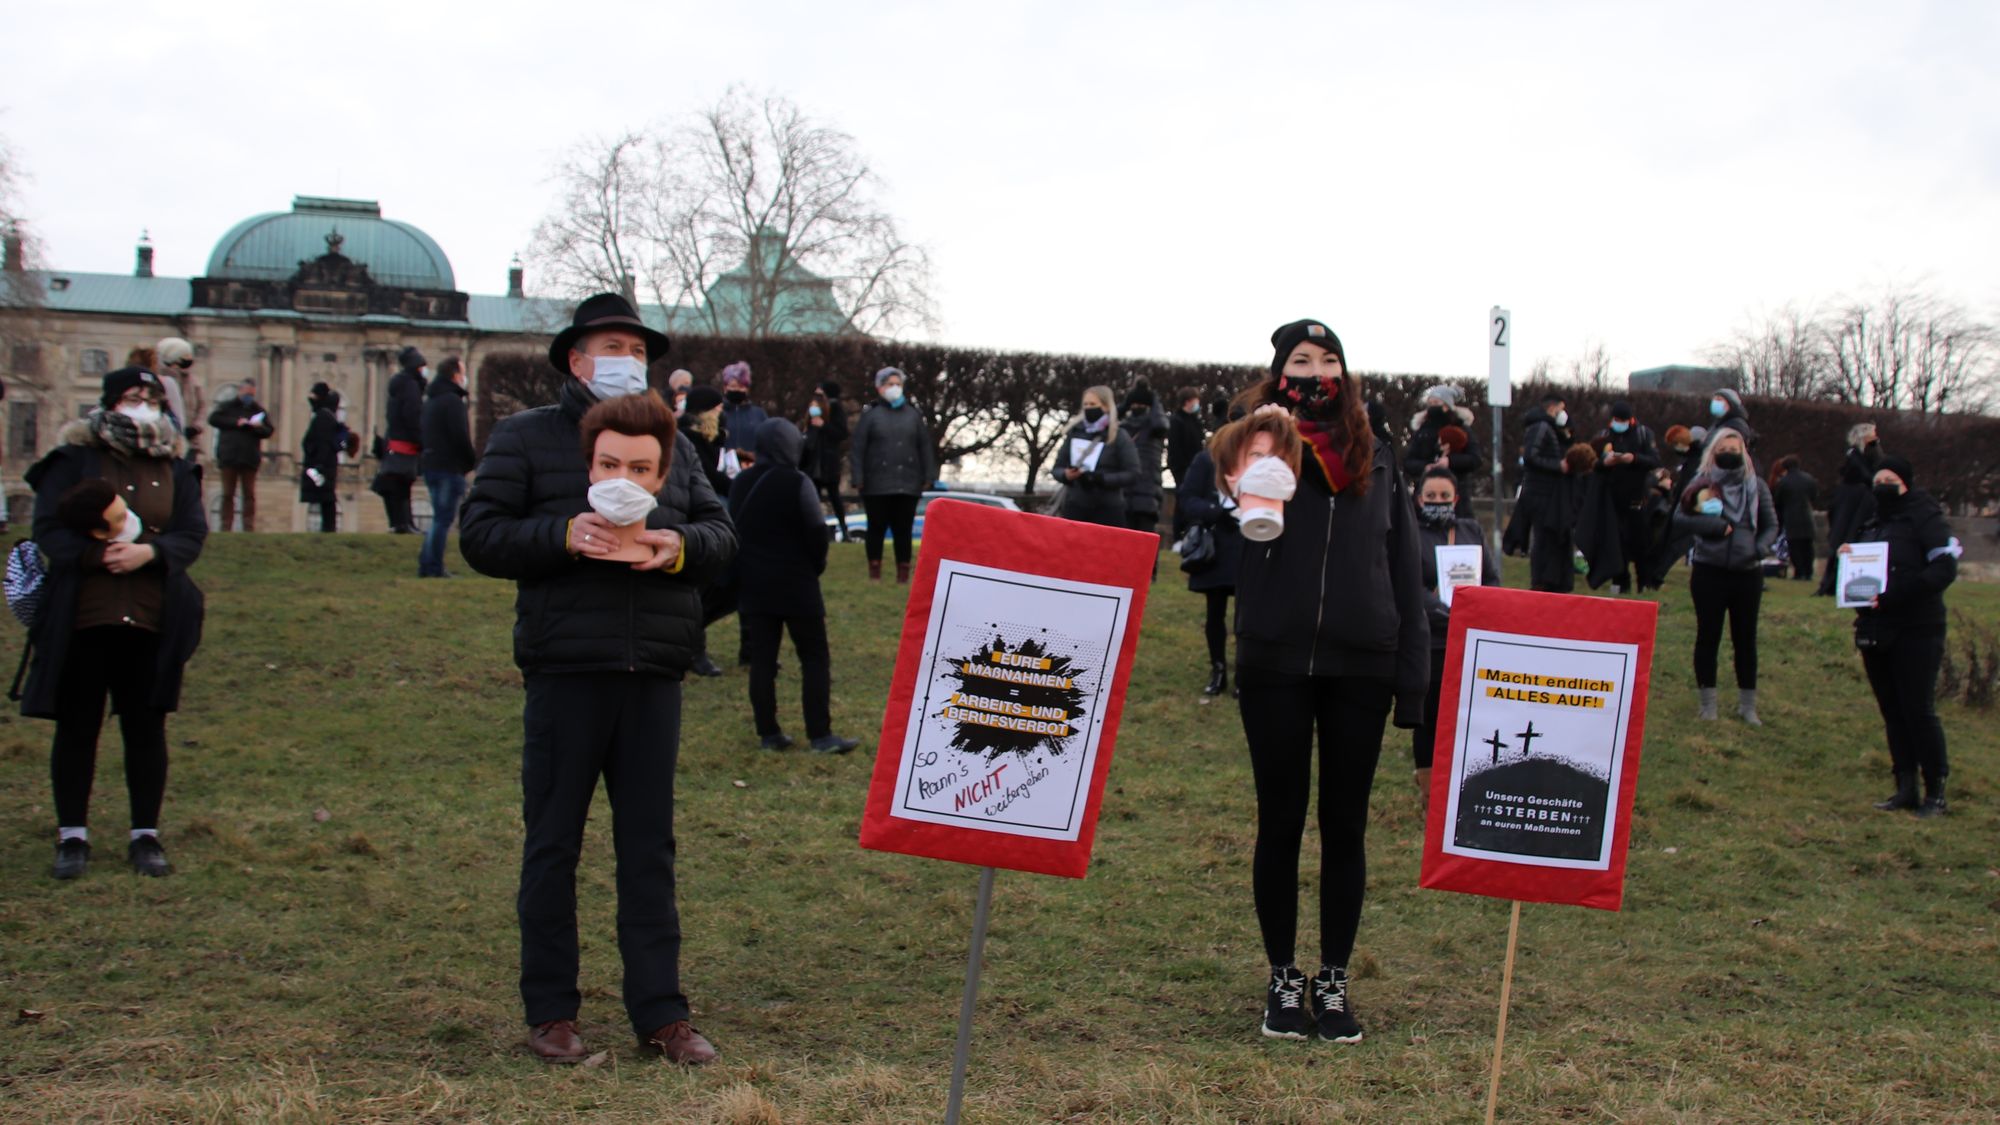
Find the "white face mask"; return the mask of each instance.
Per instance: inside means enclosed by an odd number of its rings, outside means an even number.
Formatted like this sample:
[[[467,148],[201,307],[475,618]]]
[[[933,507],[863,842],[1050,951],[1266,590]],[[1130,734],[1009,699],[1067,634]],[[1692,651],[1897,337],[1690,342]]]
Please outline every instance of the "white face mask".
[[[343,407],[334,412],[337,424],[345,424],[347,413]]]
[[[900,404],[904,396],[903,388],[898,384],[891,384],[881,388],[880,394],[884,401],[893,406]]]
[[[622,527],[638,523],[658,506],[658,499],[641,486],[626,478],[619,477],[601,481],[590,486],[587,496],[591,509],[614,525]]]
[[[130,404],[116,407],[117,412],[140,425],[156,425],[162,417],[161,410],[149,403]]]
[[[113,538],[112,542],[129,543],[135,542],[143,529],[142,520],[137,512],[128,508],[122,532]]]
[[[1557,426],[1561,426],[1566,425],[1569,417],[1565,409],[1557,412],[1553,420]]]
[[[600,401],[642,392],[647,388],[646,367],[642,361],[630,356],[595,356],[593,360],[593,377],[589,388]]]

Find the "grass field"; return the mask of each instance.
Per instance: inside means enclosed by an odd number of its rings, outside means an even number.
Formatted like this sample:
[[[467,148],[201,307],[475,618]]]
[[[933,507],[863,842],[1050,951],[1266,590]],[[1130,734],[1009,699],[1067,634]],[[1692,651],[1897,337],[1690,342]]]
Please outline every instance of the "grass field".
[[[609,839],[601,803],[581,875],[586,1038],[606,1056],[591,1068],[549,1069],[521,1050],[512,901],[518,858],[519,679],[509,660],[512,587],[483,579],[415,581],[412,540],[369,536],[215,536],[196,573],[209,598],[208,632],[169,732],[174,761],[163,831],[176,874],[146,881],[123,870],[124,789],[115,736],[106,738],[94,808],[98,863],[76,884],[52,882],[47,723],[0,717],[0,1119],[48,1121],[537,1121],[914,1122],[941,1117],[977,871],[956,865],[862,851],[854,844],[900,618],[901,588],[865,583],[859,547],[836,546],[826,581],[836,655],[835,728],[868,737],[864,751],[839,759],[756,750],[741,673],[688,684],[678,792],[685,982],[722,1063],[685,1073],[638,1056],[618,1002]],[[2000,1118],[2000,915],[1995,715],[1943,708],[1954,759],[1953,816],[1929,822],[1867,808],[1889,785],[1881,727],[1849,640],[1848,614],[1776,580],[1764,604],[1762,730],[1692,721],[1691,614],[1679,570],[1665,596],[1623,912],[1530,905],[1524,910],[1501,1110],[1503,1121],[1989,1122]],[[1355,999],[1369,1038],[1357,1047],[1268,1042],[1255,1035],[1265,968],[1249,903],[1252,791],[1234,707],[1203,704],[1199,604],[1166,565],[1151,598],[1089,879],[999,875],[969,1090],[967,1121],[1475,1121],[1483,1104],[1508,904],[1416,889],[1419,834],[1404,732],[1393,733],[1378,779]],[[1949,602],[1989,623],[2000,620],[2000,587],[1959,583]],[[11,670],[21,630],[6,627],[0,653]]]

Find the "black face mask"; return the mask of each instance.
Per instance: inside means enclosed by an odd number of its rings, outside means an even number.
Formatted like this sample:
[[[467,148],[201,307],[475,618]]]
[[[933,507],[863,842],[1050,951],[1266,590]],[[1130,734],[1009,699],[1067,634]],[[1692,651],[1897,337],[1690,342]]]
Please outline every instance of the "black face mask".
[[[1083,411],[1084,420],[1093,426],[1103,419],[1105,411],[1098,407],[1086,407]]]
[[[1450,417],[1450,411],[1444,407],[1433,406],[1427,409],[1427,418],[1435,423],[1444,424]]]
[[[1878,506],[1893,506],[1901,502],[1904,494],[1897,485],[1884,483],[1876,483],[1872,490]]]
[[[738,390],[733,390],[725,392],[725,397],[733,404],[741,404],[747,401],[748,396],[747,392]]]
[[[1279,380],[1278,393],[1280,399],[1291,404],[1292,411],[1296,416],[1319,421],[1330,421],[1338,415],[1336,398],[1319,379],[1296,379],[1285,377]]]
[[[1863,457],[1871,465],[1878,464],[1882,455],[1879,446],[1879,442],[1870,441],[1863,448]]]
[[[1717,468],[1730,472],[1734,472],[1742,469],[1744,465],[1743,454],[1731,452],[1723,452],[1715,455],[1714,463]]]

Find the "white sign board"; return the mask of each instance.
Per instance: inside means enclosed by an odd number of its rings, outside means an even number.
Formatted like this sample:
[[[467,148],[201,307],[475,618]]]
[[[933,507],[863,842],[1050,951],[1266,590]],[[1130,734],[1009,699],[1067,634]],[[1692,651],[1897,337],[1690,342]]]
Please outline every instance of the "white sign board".
[[[1448,609],[1452,605],[1455,589],[1464,586],[1478,586],[1483,578],[1483,548],[1478,544],[1467,545],[1438,545],[1435,549],[1439,598]]]
[[[1838,608],[1868,607],[1885,588],[1889,575],[1888,542],[1850,542],[1841,547],[1838,557],[1836,589]]]
[[[1511,312],[1499,306],[1494,306],[1490,309],[1487,328],[1487,337],[1489,344],[1489,405],[1495,407],[1512,406],[1510,360],[1513,331]]]

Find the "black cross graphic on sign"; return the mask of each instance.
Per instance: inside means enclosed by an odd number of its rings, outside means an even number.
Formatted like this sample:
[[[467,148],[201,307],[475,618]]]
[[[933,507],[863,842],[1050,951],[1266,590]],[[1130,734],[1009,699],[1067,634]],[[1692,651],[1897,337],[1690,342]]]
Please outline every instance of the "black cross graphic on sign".
[[[1528,755],[1530,746],[1533,738],[1545,736],[1535,731],[1531,720],[1527,725],[1527,729],[1522,732],[1517,732],[1517,737],[1522,740],[1523,758]]]
[[[1482,740],[1484,744],[1489,745],[1492,749],[1492,764],[1497,764],[1500,752],[1508,748],[1508,744],[1501,741],[1498,736],[1499,732],[1495,729],[1492,736],[1487,740]]]

